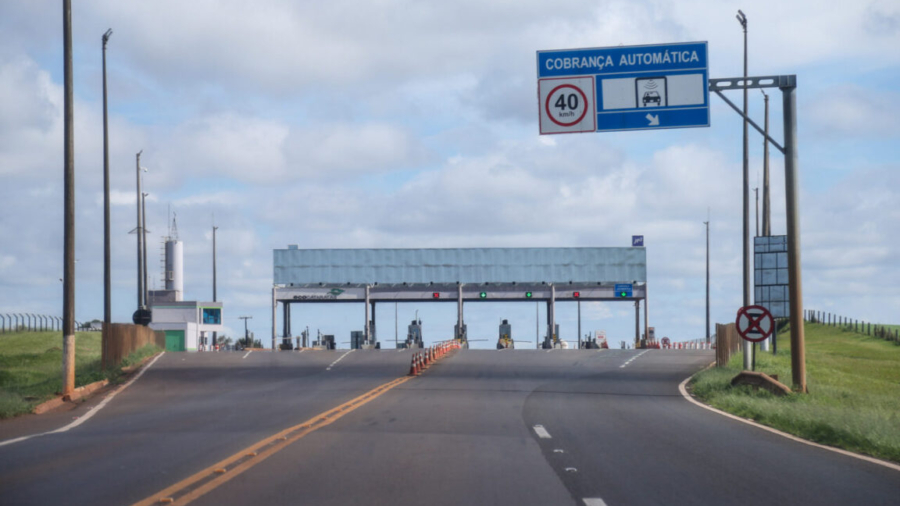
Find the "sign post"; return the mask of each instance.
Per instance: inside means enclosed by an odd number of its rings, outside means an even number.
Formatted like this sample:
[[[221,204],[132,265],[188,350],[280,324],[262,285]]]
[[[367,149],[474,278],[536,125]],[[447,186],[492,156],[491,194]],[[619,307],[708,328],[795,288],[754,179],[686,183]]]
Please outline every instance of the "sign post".
[[[741,338],[752,343],[755,348],[756,343],[766,340],[771,335],[775,327],[774,319],[771,313],[763,306],[752,305],[743,307],[737,311],[736,325],[736,329]],[[751,370],[755,370],[755,359],[751,366]]]

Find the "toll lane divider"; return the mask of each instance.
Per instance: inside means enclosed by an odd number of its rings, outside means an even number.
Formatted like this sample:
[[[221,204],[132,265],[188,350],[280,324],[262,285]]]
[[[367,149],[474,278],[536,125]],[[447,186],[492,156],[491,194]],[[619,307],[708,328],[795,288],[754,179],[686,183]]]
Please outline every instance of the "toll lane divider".
[[[335,408],[320,414],[300,424],[290,427],[243,450],[201,471],[134,504],[133,506],[148,506],[156,504],[185,505],[213,490],[241,474],[305,436],[336,421],[346,415],[368,403],[392,389],[408,381],[412,377],[404,376],[381,385]]]
[[[439,360],[454,350],[460,349],[460,344],[458,340],[451,340],[453,341],[442,342],[427,348],[423,351],[412,354],[409,375],[410,377],[417,376],[424,372],[430,365]]]

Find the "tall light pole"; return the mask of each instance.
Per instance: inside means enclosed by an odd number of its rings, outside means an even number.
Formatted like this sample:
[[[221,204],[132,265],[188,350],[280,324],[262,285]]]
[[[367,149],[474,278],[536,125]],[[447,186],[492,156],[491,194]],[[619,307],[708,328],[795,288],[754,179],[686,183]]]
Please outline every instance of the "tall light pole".
[[[106,49],[107,43],[112,33],[110,28],[102,35],[102,62],[103,84],[103,128],[104,172],[103,180],[104,184],[104,324],[111,324],[111,254],[110,225],[109,170],[108,125],[107,90],[106,59]]]
[[[759,187],[752,188],[755,196],[756,214],[756,219],[755,223],[756,229],[756,236],[760,236],[759,221]]]
[[[708,216],[708,220],[704,223],[706,227],[706,342],[709,344],[711,340],[710,331],[710,297],[709,282],[710,278],[709,253],[709,214]]]
[[[64,396],[74,391],[75,377],[75,331],[74,324],[75,302],[75,210],[74,157],[74,114],[73,81],[72,23],[71,0],[63,0],[64,78],[64,241],[63,314],[62,392]]]
[[[764,96],[765,108],[764,135],[764,152],[763,181],[763,207],[762,230],[762,236],[771,236],[771,218],[770,195],[769,153],[769,143],[768,139],[769,131],[769,97],[761,88],[760,90]]]
[[[143,287],[142,250],[143,233],[142,224],[142,208],[141,174],[140,158],[142,150],[136,154],[136,165],[137,209],[136,218],[137,222],[136,226],[137,244],[137,298],[138,310],[143,309],[144,305],[143,297],[144,293]]]
[[[145,205],[147,193],[141,193],[141,204],[142,226],[141,230],[142,242],[142,260],[143,292],[143,303],[145,308],[149,306],[148,289],[147,262],[147,240],[146,236],[147,232],[146,223],[146,210]]]
[[[217,226],[213,225],[212,229],[213,249],[213,282],[212,286],[213,290],[213,302],[217,302],[217,282],[216,259],[216,232],[218,228]]]
[[[749,219],[749,164],[748,123],[747,119],[748,99],[747,77],[748,73],[747,50],[747,17],[742,11],[738,10],[737,18],[743,28],[744,42],[744,60],[743,99],[743,114],[744,118],[743,125],[743,226],[742,230],[743,234],[743,307],[751,305],[751,269],[749,252],[750,248],[749,239],[750,230]],[[746,371],[752,369],[752,355],[753,349],[749,341],[745,340],[743,344],[744,357],[743,366]]]
[[[217,276],[216,269],[216,231],[218,228],[217,226],[213,225],[212,229],[213,233],[213,276],[213,302],[217,302],[217,291],[216,280]],[[217,343],[217,332],[213,330],[212,343],[214,350]]]

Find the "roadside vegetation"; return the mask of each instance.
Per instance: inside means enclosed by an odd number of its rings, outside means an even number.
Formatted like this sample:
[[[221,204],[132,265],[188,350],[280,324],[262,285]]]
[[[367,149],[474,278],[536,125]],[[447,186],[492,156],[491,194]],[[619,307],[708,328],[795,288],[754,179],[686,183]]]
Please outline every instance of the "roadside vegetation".
[[[0,334],[0,420],[31,412],[35,406],[56,396],[62,389],[62,337],[59,331],[37,332],[30,331]],[[137,363],[161,350],[157,346],[149,345],[131,354],[118,367],[105,371],[101,371],[101,332],[76,332],[76,388],[108,378],[112,384],[121,381],[123,375],[121,368]]]
[[[755,391],[749,386],[732,387],[730,381],[742,370],[743,353],[734,354],[726,368],[712,368],[697,375],[692,379],[690,388],[696,397],[715,407],[818,443],[837,447],[900,463],[900,346],[892,342],[843,329],[814,323],[805,323],[808,395],[796,394],[778,397],[762,389]],[[782,383],[791,386],[789,327],[779,333],[778,354],[758,352],[756,370],[771,375],[777,375]]]

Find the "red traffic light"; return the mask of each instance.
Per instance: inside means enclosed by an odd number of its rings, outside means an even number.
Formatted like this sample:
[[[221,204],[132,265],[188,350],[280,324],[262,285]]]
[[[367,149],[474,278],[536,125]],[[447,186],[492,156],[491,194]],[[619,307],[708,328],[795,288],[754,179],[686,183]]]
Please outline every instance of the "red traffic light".
[[[440,293],[438,292],[433,292],[432,296],[435,300],[436,299],[440,298]]]
[[[573,298],[579,298],[580,296],[580,292],[578,291],[573,292]]]

